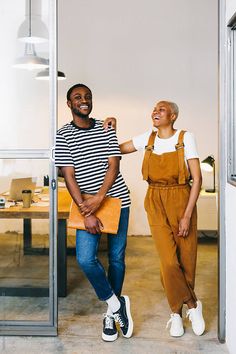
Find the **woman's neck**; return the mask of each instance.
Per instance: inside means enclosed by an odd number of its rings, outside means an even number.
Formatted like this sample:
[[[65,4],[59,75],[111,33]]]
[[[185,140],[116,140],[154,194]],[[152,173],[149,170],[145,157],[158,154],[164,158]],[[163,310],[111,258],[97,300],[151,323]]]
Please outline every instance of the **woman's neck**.
[[[172,126],[170,127],[164,127],[158,128],[158,137],[162,139],[167,139],[171,137],[175,134],[176,130],[176,128],[175,130]]]

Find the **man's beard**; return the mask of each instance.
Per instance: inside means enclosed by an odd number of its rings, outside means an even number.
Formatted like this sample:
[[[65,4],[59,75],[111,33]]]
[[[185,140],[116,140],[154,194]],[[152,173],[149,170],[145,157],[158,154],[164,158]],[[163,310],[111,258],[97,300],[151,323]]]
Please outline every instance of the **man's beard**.
[[[88,114],[84,114],[79,111],[78,109],[74,108],[72,108],[72,112],[77,116],[84,119],[88,117],[91,111],[91,109]]]

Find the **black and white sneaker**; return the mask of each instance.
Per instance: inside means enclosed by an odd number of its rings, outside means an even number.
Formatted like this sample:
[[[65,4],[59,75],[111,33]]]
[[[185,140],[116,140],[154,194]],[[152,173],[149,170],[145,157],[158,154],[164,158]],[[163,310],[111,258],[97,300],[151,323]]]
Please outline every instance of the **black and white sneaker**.
[[[118,336],[118,332],[116,326],[114,318],[112,316],[105,314],[104,313],[103,326],[102,339],[105,341],[107,341],[111,342],[116,340]]]
[[[113,314],[115,320],[119,325],[122,332],[122,335],[127,338],[129,338],[132,336],[133,330],[133,321],[131,316],[130,307],[130,301],[128,296],[121,296],[119,299],[121,306],[119,310]]]

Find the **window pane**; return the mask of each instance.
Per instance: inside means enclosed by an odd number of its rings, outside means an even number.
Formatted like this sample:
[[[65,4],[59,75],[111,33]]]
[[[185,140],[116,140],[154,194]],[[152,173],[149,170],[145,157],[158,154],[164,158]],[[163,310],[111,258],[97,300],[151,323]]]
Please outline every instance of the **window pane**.
[[[29,0],[11,0],[9,1],[0,1],[0,8],[1,17],[0,26],[0,33],[2,48],[1,62],[2,68],[0,84],[1,109],[0,130],[2,132],[0,142],[0,149],[8,149],[25,148],[29,149],[38,148],[49,148],[49,81],[42,81],[36,80],[36,75],[44,69],[34,69],[30,66],[24,68],[14,67],[18,62],[34,51],[39,58],[48,59],[49,55],[49,42],[42,43],[28,44],[18,39],[20,30],[29,17],[26,16],[28,9]],[[48,0],[33,0],[31,4],[32,15],[36,14],[41,26],[45,26],[48,33]]]
[[[0,160],[1,169],[0,184],[1,188],[0,193],[1,202],[0,219],[0,321],[24,320],[45,321],[49,321],[49,257],[48,252],[50,247],[49,242],[50,227],[49,218],[49,195],[48,186],[44,186],[44,182],[49,180],[43,177],[49,175],[49,161],[45,160],[19,160],[8,159],[4,160]],[[31,193],[27,193],[27,198],[31,198],[31,202],[29,207],[24,207],[22,199],[22,190],[31,190]]]
[[[233,178],[236,177],[236,130],[236,115],[235,117],[236,111],[236,102],[235,98],[236,90],[235,92],[236,74],[236,37],[235,30],[233,30],[233,49],[232,47],[233,53],[233,89],[232,106],[233,104],[232,114],[231,118],[232,118],[232,143],[231,154],[232,164],[232,168],[231,173]]]

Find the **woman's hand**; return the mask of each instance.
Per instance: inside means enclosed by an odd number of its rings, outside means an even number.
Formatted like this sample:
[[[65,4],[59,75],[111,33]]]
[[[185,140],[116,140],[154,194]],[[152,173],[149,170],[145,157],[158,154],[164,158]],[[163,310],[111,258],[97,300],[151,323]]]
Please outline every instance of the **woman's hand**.
[[[103,227],[103,225],[99,218],[93,215],[91,215],[89,216],[84,218],[84,224],[87,231],[92,234],[101,234]]]
[[[186,216],[182,218],[181,217],[179,224],[179,231],[177,235],[178,236],[183,237],[187,237],[188,235],[190,224],[190,218]]]
[[[104,129],[107,131],[109,127],[115,128],[114,129],[116,132],[116,123],[117,121],[115,117],[107,117],[104,122],[103,125]]]

